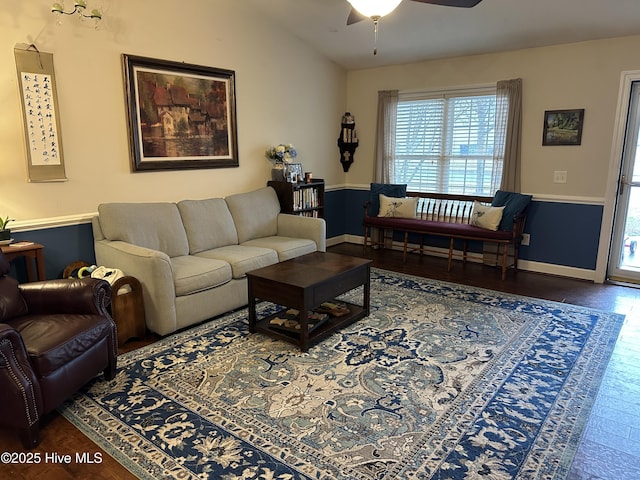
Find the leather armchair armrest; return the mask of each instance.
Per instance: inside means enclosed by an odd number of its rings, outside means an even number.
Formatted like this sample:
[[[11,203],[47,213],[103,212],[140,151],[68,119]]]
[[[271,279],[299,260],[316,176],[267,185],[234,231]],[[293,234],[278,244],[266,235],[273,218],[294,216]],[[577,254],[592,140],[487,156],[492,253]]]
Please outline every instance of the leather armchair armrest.
[[[111,299],[111,286],[106,280],[92,278],[83,278],[79,279],[60,279],[20,284],[19,289],[26,302],[29,313],[40,314],[52,313],[65,314],[95,314],[109,316],[107,309]]]
[[[43,410],[42,397],[39,384],[28,358],[25,346],[19,333],[8,324],[0,323],[0,391],[2,391],[2,419],[0,423],[23,429],[28,429],[37,423]]]

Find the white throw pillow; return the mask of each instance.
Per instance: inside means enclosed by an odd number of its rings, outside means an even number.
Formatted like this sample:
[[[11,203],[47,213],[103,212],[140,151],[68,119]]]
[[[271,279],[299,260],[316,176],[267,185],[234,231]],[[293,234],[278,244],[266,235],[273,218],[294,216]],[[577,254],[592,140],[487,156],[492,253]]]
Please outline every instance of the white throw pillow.
[[[490,230],[496,231],[502,218],[504,207],[496,207],[486,206],[475,200],[474,203],[470,224],[476,226]]]
[[[378,216],[383,217],[410,218],[415,218],[416,214],[418,197],[408,197],[404,198],[388,197],[383,194],[379,194],[380,208]]]

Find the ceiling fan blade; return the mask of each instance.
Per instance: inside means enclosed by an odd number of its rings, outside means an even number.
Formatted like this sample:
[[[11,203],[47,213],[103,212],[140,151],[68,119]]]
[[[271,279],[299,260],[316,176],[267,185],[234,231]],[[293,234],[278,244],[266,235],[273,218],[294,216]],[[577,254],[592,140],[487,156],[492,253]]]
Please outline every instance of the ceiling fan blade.
[[[367,19],[369,17],[367,17],[356,10],[356,9],[352,8],[347,19],[347,25],[350,25]]]
[[[457,7],[466,8],[470,8],[475,6],[483,0],[411,0],[420,3],[425,3],[444,6]]]

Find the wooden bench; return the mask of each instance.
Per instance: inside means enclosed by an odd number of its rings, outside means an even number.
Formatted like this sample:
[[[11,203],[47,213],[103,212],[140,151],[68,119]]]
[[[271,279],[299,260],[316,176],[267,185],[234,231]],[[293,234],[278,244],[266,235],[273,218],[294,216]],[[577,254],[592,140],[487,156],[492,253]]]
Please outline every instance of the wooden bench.
[[[365,204],[364,227],[364,249],[369,245],[386,247],[384,231],[399,231],[404,233],[403,245],[404,261],[406,261],[409,234],[420,234],[420,245],[417,249],[421,255],[425,252],[424,236],[449,237],[448,260],[448,271],[450,271],[454,250],[454,240],[458,239],[463,241],[462,260],[466,261],[468,255],[467,244],[468,240],[488,242],[496,244],[497,263],[501,265],[503,281],[506,277],[509,256],[513,258],[512,266],[517,270],[518,252],[526,219],[527,209],[513,218],[513,228],[509,230],[492,230],[470,225],[474,201],[490,205],[494,197],[413,192],[407,192],[407,197],[418,197],[418,205],[416,218],[382,217],[368,215],[368,204]],[[381,229],[383,239],[376,241],[371,237],[371,228]],[[509,246],[513,247],[512,253],[509,252]]]

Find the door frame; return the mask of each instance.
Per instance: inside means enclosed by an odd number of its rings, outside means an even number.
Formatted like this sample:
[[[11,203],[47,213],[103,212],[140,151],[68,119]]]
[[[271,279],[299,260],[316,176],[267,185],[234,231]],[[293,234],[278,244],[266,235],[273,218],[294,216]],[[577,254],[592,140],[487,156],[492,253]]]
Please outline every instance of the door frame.
[[[632,83],[640,80],[640,69],[631,71],[623,71],[621,75],[616,112],[614,123],[612,150],[609,165],[609,169],[607,181],[603,214],[594,280],[597,283],[604,283],[606,279],[612,239],[619,178],[623,154]]]

